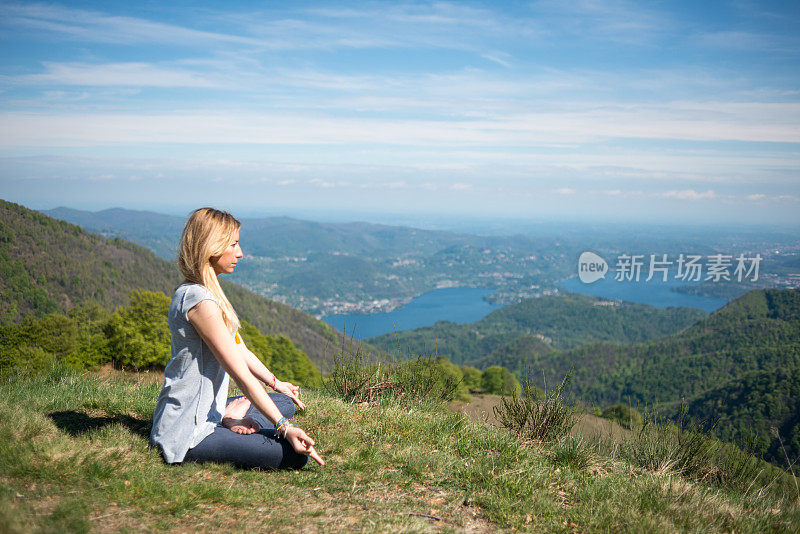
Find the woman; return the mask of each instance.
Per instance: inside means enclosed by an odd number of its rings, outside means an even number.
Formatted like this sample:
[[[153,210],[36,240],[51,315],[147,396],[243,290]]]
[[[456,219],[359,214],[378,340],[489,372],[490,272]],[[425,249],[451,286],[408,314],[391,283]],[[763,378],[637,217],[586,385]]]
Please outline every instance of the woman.
[[[180,244],[178,266],[186,281],[175,291],[168,314],[168,321],[171,334],[171,358],[165,369],[165,380],[153,417],[151,444],[159,447],[166,462],[179,463],[184,461],[232,463],[242,467],[283,468],[302,468],[310,456],[321,465],[325,464],[313,447],[314,441],[301,429],[288,421],[294,414],[294,403],[303,410],[305,406],[299,398],[299,387],[278,380],[246,346],[238,333],[239,319],[217,280],[218,275],[232,272],[243,254],[238,242],[241,223],[228,213],[210,208],[201,208],[193,212],[185,225]],[[230,375],[245,395],[234,399],[227,399]],[[259,381],[270,386],[275,392],[268,395]]]

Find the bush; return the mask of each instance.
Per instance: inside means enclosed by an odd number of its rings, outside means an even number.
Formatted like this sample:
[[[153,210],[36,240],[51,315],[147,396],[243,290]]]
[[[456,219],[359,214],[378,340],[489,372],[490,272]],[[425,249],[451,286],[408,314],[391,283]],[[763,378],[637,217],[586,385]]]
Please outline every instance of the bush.
[[[242,321],[240,331],[248,348],[281,380],[304,386],[317,387],[321,384],[321,373],[305,353],[296,347],[291,340],[283,336],[267,335],[262,334],[257,328],[246,321]]]
[[[46,351],[38,346],[29,346],[14,347],[3,351],[0,355],[0,379],[16,373],[28,376],[38,374],[57,362],[56,356],[52,353]]]
[[[164,293],[135,290],[130,293],[130,306],[120,307],[111,317],[105,331],[112,360],[121,366],[137,369],[164,367],[170,358],[170,333],[167,320],[167,311],[170,305],[170,300]]]
[[[374,402],[384,399],[391,399],[406,403],[427,403],[436,404],[455,399],[461,394],[466,394],[466,389],[463,384],[463,376],[458,367],[445,358],[423,355],[404,360],[391,357],[380,359],[372,354],[361,353],[361,347],[351,340],[347,342],[342,340],[340,353],[334,355],[331,373],[325,380],[326,390],[350,403]]]
[[[469,392],[473,392],[481,387],[482,373],[480,370],[472,366],[462,365],[460,369],[462,373],[464,386],[468,389]]]
[[[385,373],[381,370],[379,362],[375,360],[372,354],[362,353],[360,344],[356,345],[351,337],[348,341],[343,340],[340,344],[340,352],[333,355],[333,361],[330,374],[324,380],[325,388],[331,393],[349,402],[362,402],[372,400],[377,393],[376,386],[381,383]]]
[[[517,379],[509,370],[504,367],[496,366],[492,366],[483,371],[481,382],[481,387],[486,393],[504,395],[519,395],[521,388],[520,384]]]
[[[568,372],[560,384],[550,393],[543,391],[535,386],[532,371],[525,369],[523,379],[523,395],[520,397],[515,394],[510,398],[503,396],[499,405],[493,408],[495,415],[503,427],[508,429],[524,439],[535,442],[551,442],[560,440],[569,433],[577,422],[577,416],[574,410],[565,404],[564,392],[570,380],[572,371]]]
[[[398,389],[404,396],[417,401],[423,400],[427,402],[438,403],[456,399],[469,400],[466,388],[463,384],[463,376],[459,368],[444,357],[436,357],[422,355],[398,364],[391,369],[398,384]]]
[[[624,427],[630,429],[635,427],[637,428],[641,426],[643,422],[643,418],[641,413],[625,404],[619,403],[608,407],[602,412],[601,417],[618,423]]]
[[[56,313],[49,314],[37,321],[33,316],[27,316],[21,324],[0,327],[0,374],[7,374],[15,370],[29,374],[34,374],[43,370],[51,362],[57,360],[65,363],[79,370],[95,369],[109,360],[107,344],[103,329],[110,313],[96,304],[86,303],[74,309],[67,315]]]
[[[697,478],[704,479],[714,476],[717,471],[714,460],[719,442],[711,436],[712,425],[687,426],[686,409],[682,404],[678,418],[678,425],[671,424],[668,420],[653,410],[646,412],[640,429],[632,433],[631,438],[624,443],[622,449],[624,455],[637,466],[654,471],[668,470]]]

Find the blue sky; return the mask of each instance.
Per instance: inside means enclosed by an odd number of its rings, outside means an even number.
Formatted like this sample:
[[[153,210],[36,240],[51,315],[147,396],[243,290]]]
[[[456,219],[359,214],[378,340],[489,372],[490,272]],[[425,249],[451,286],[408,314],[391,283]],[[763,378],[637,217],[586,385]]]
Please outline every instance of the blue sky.
[[[118,2],[0,3],[0,197],[38,208],[67,206],[95,209],[117,206],[180,213],[204,203],[243,213],[352,213],[354,218],[392,213],[495,217],[796,225],[800,220],[800,12],[798,2],[634,2],[580,0],[520,2],[355,2]]]

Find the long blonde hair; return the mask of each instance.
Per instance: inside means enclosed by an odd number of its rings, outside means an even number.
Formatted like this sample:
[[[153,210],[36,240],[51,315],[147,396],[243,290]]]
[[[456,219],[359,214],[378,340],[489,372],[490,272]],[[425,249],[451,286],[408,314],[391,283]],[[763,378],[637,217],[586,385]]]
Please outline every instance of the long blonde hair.
[[[178,257],[178,268],[187,281],[205,286],[217,299],[221,308],[224,322],[231,332],[238,330],[240,323],[237,315],[221,287],[211,263],[212,259],[221,256],[233,242],[235,233],[241,226],[240,222],[227,212],[206,207],[194,210],[186,222],[180,242]]]

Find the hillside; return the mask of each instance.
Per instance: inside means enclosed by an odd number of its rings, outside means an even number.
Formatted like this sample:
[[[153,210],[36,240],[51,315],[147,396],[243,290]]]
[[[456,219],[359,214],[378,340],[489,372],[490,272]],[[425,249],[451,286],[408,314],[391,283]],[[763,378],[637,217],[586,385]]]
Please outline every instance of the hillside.
[[[94,301],[111,310],[128,303],[128,294],[135,289],[145,289],[171,295],[181,279],[174,264],[157,257],[153,252],[119,238],[106,239],[87,232],[75,225],[54,219],[19,205],[0,200],[0,324],[16,323],[29,314],[39,318],[53,311],[67,311],[84,302]],[[257,295],[232,283],[223,281],[223,286],[239,314],[266,335],[286,335],[322,369],[326,369],[342,337],[334,328],[300,311]],[[366,344],[364,350],[372,350]]]
[[[576,294],[569,294],[530,299],[498,309],[475,323],[459,324],[443,321],[427,327],[370,338],[369,342],[388,350],[401,346],[404,351],[407,347],[414,353],[434,350],[457,364],[480,361],[487,366],[492,365],[490,355],[520,336],[541,336],[550,340],[549,344],[555,349],[569,349],[591,341],[602,340],[627,343],[644,341],[682,330],[706,316],[703,311],[692,308],[673,308],[659,309],[646,305],[626,302],[616,303],[604,299]],[[518,366],[511,366],[510,370],[518,370]]]
[[[797,458],[800,451],[800,366],[747,372],[741,377],[692,398],[687,407],[695,422],[718,419],[716,433],[721,439],[729,441],[752,442],[754,450],[779,465],[786,465],[780,440],[775,439],[772,428],[776,428],[790,456]]]
[[[548,383],[561,378],[568,369],[573,368],[572,392],[583,401],[605,406],[621,401],[631,405],[674,404],[682,399],[686,400],[695,419],[710,415],[721,418],[720,433],[731,438],[737,430],[753,429],[758,452],[778,464],[786,463],[778,453],[779,443],[770,430],[773,425],[779,428],[784,442],[791,440],[790,457],[800,457],[797,420],[798,414],[796,401],[791,397],[798,387],[796,370],[800,367],[800,290],[754,290],[723,307],[684,331],[644,343],[630,344],[595,342],[567,351],[556,351],[544,354],[526,351],[502,355],[510,369],[521,368],[526,361],[536,372],[543,370]]]
[[[141,246],[119,239],[107,239],[91,234],[72,224],[54,219],[19,205],[0,200],[0,320],[0,324],[19,322],[24,315],[32,314],[38,317],[53,311],[65,311],[85,301],[92,300],[110,309],[125,303],[131,290],[143,288],[171,295],[181,279],[176,269]]]
[[[529,335],[523,335],[501,346],[490,354],[481,358],[469,362],[469,364],[479,369],[485,369],[495,365],[504,367],[515,373],[520,374],[523,370],[520,366],[519,354],[535,355],[539,356],[553,352],[553,348],[538,337]]]
[[[656,466],[634,455],[641,445],[629,440],[607,444],[589,437],[532,445],[507,431],[478,423],[465,415],[423,405],[406,406],[392,402],[353,404],[316,390],[304,393],[308,408],[294,419],[313,436],[326,465],[274,472],[241,470],[225,465],[165,465],[158,452],[147,445],[154,402],[160,387],[160,378],[115,372],[100,376],[56,369],[44,375],[0,383],[0,531],[9,533],[115,531],[279,531],[290,527],[301,532],[696,532],[795,532],[800,516],[793,478],[769,467],[753,478],[762,466],[754,465],[734,479],[728,465],[718,477],[679,471],[670,452],[658,457]]]

